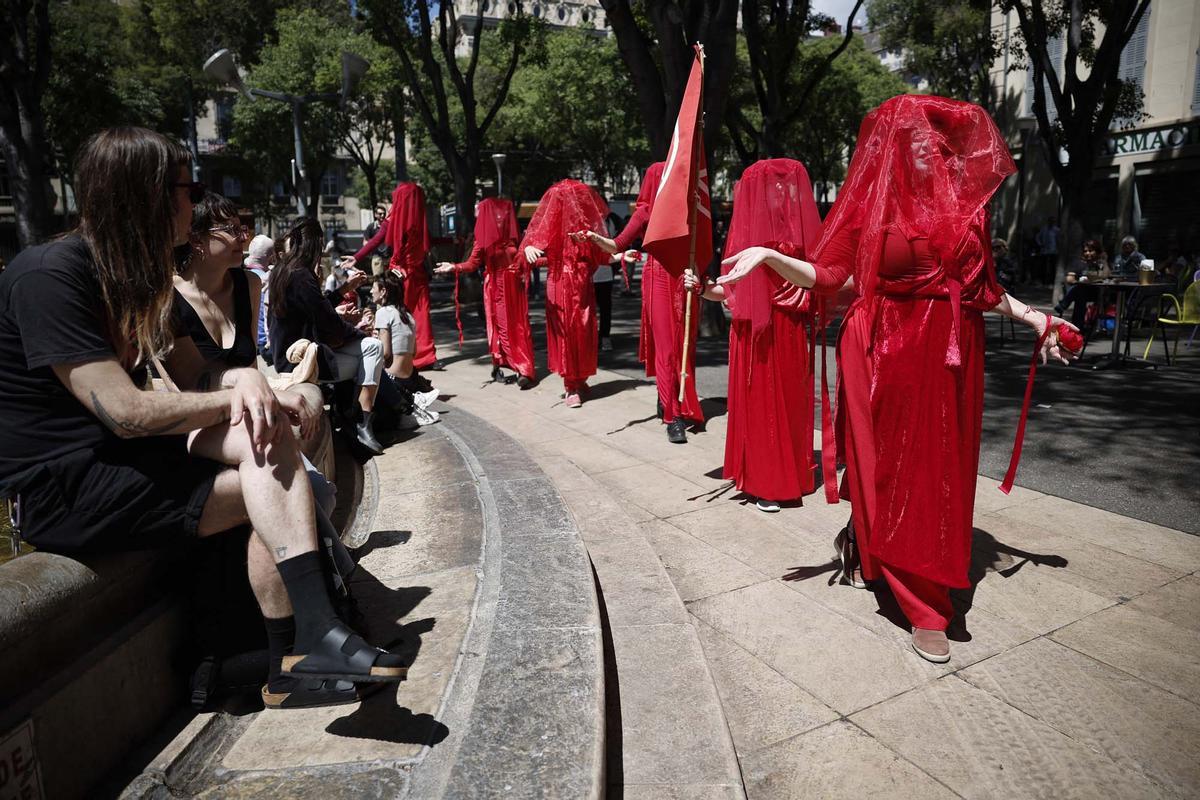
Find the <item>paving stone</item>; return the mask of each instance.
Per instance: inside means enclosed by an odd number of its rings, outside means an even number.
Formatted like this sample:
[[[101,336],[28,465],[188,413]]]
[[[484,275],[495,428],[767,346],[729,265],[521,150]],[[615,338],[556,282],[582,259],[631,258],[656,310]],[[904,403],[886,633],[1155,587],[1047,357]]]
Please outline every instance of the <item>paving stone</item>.
[[[1181,627],[1161,618],[1124,606],[1117,606],[1093,615],[1052,634],[1054,640],[1108,664],[1137,676],[1170,692],[1194,701],[1200,698],[1200,639],[1192,629]]]
[[[645,413],[637,412],[637,416],[628,420],[624,425],[616,427],[601,435],[604,443],[617,448],[647,463],[679,458],[681,447],[689,447],[670,443],[666,437],[666,429],[654,416],[654,407],[652,402]]]
[[[612,794],[627,800],[738,800],[745,797],[741,785],[704,785],[700,784],[662,785],[645,784],[637,785],[624,784],[619,794]]]
[[[1162,791],[1142,775],[1121,768],[1110,759],[953,675],[855,714],[851,720],[883,744],[911,762],[964,798],[1075,797],[1149,798],[1162,796]]]
[[[1007,573],[991,571],[977,584],[973,593],[973,606],[990,612],[997,617],[1038,633],[1045,633],[1063,626],[1113,604],[1114,600],[1083,590],[1039,571],[1022,568]]]
[[[760,518],[769,516],[754,509],[727,502],[717,502],[692,512],[671,517],[668,522],[689,534],[764,575],[773,578],[788,574],[799,568],[831,563],[833,552],[831,544],[806,535],[799,535],[763,522]]]
[[[577,536],[564,534],[557,536],[518,536],[505,540],[501,562],[501,584],[496,619],[496,626],[508,629],[530,629],[598,626],[598,611],[587,554]]]
[[[1181,627],[1200,632],[1200,577],[1189,575],[1135,598],[1127,607],[1165,620]]]
[[[1195,536],[1056,497],[1043,498],[1000,510],[998,514],[1091,542],[1132,556],[1186,572],[1200,570],[1200,537]]]
[[[965,680],[1110,757],[1120,768],[1141,771],[1150,779],[1186,798],[1200,795],[1200,709],[1196,705],[1047,639],[1039,639],[958,673]]]
[[[682,601],[689,601],[732,590],[767,580],[766,576],[725,554],[665,521],[653,520],[640,524],[640,529],[655,551]]]
[[[670,473],[652,464],[640,464],[635,466],[601,473],[594,478],[610,492],[644,509],[657,517],[664,518],[696,509],[700,500],[694,499],[704,491],[698,485]]]
[[[688,616],[653,548],[641,537],[627,539],[589,543],[587,550],[602,589],[609,624],[613,627],[688,622]]]
[[[837,713],[785,678],[779,673],[704,623],[698,623],[708,630],[701,637],[701,642],[721,700],[724,714],[740,760],[744,760],[748,754],[763,747],[807,731],[838,718]]]
[[[558,455],[566,458],[589,475],[611,470],[632,466],[641,462],[637,458],[604,443],[592,436],[578,435],[573,437],[534,444],[530,449],[536,456],[545,455]]]
[[[525,480],[502,482],[491,487],[503,539],[515,536],[559,536],[576,534],[574,523],[555,485],[548,476],[536,475]]]
[[[1100,545],[995,514],[976,515],[976,543],[984,543],[996,552],[995,570],[1008,570],[1020,564],[1019,569],[1045,574],[1054,579],[1113,600],[1134,597],[1182,576],[1181,571],[1125,554]]]
[[[589,490],[561,490],[563,499],[574,520],[582,539],[588,543],[640,536],[633,514],[643,518],[652,518],[649,513],[635,506],[621,503],[596,484]]]
[[[609,775],[620,773],[625,784],[680,784],[733,785],[741,783],[738,766],[721,711],[720,702],[708,672],[695,630],[688,624],[614,628],[612,634],[617,670],[620,680],[621,716],[621,762],[619,769],[609,768]]]
[[[570,631],[498,631],[493,633],[465,736],[447,783],[452,797],[477,798],[510,797],[527,798],[550,796],[577,798],[594,797],[593,778],[602,774],[604,698],[599,628]],[[530,713],[530,709],[555,709],[553,714]]]
[[[908,649],[886,640],[775,581],[700,600],[688,605],[691,612],[824,703],[845,715],[936,678],[937,670]],[[872,680],[858,680],[858,676],[871,674]]]
[[[458,450],[444,434],[439,425],[421,429],[420,434],[404,441],[402,445],[391,448],[374,461],[379,477],[381,491],[387,496],[406,492],[441,488],[452,484],[473,482],[474,477]]]
[[[1046,496],[1041,493],[1015,484],[1007,495],[997,489],[1001,482],[983,475],[977,477],[975,500],[975,513],[977,518],[981,513],[989,513],[1000,509],[1023,504]]]
[[[482,516],[476,486],[460,483],[436,489],[427,489],[393,495],[382,489],[372,532],[363,547],[358,548],[361,568],[382,580],[479,563],[482,538]]]
[[[407,774],[394,768],[377,767],[366,770],[296,770],[237,777],[229,782],[213,785],[195,796],[200,800],[239,800],[243,798],[286,797],[295,800],[357,800],[364,797],[401,796],[407,784]]]
[[[925,800],[951,800],[955,795],[919,769],[845,721],[837,721],[745,756],[743,760],[743,771],[748,799],[753,800],[792,800],[796,798],[819,798],[833,800],[862,800],[866,798],[921,798]]]

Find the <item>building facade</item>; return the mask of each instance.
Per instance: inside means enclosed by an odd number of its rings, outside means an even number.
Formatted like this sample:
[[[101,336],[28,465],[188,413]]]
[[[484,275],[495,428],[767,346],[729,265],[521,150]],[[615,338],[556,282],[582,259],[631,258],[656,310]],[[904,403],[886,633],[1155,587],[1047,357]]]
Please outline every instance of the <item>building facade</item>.
[[[1200,254],[1200,4],[1192,0],[1154,0],[1122,55],[1120,76],[1137,84],[1143,93],[1142,117],[1115,121],[1099,152],[1088,202],[1082,213],[1084,236],[1100,239],[1111,255],[1126,234],[1138,239],[1141,252],[1159,261],[1182,254],[1194,258]],[[1002,53],[992,68],[997,122],[1007,137],[1020,172],[1003,187],[994,208],[993,229],[1023,251],[1039,225],[1059,211],[1058,193],[1051,178],[1045,148],[1037,137],[1032,107],[1033,83],[1029,70],[1009,70],[1010,58]],[[992,18],[994,34],[1002,44],[1017,34],[1017,18],[995,10]],[[1062,38],[1051,39],[1047,50],[1061,72],[1064,47]]]

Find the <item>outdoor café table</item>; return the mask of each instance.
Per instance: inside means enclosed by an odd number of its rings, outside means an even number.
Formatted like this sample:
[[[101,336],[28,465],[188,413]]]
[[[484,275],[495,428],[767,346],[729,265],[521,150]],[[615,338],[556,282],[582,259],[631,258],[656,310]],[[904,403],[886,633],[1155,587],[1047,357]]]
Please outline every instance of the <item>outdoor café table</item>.
[[[1172,285],[1163,281],[1144,285],[1136,281],[1109,279],[1104,281],[1100,280],[1090,281],[1091,285],[1100,290],[1100,307],[1104,308],[1104,297],[1109,292],[1116,293],[1116,316],[1110,353],[1093,365],[1092,369],[1106,369],[1112,367],[1120,368],[1126,361],[1141,362],[1149,366],[1157,366],[1150,362],[1136,358],[1123,356],[1121,352],[1122,336],[1124,329],[1124,319],[1128,296],[1133,292],[1140,289],[1149,294],[1158,295]]]

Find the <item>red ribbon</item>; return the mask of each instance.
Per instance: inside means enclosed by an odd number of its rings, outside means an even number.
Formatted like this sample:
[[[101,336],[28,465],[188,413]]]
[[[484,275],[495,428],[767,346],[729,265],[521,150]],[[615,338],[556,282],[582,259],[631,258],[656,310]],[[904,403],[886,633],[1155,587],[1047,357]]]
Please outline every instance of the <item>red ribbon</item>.
[[[837,485],[837,450],[833,418],[830,405],[826,365],[827,361],[826,354],[827,341],[826,336],[827,319],[826,314],[826,301],[823,297],[818,300],[816,323],[819,328],[819,337],[821,341],[821,385],[822,423],[822,475],[826,500],[830,504],[837,504],[840,500]]]
[[[1003,481],[998,488],[1005,494],[1009,494],[1013,486],[1021,455],[1028,415],[1040,353],[1045,341],[1053,329],[1047,317],[1047,328],[1037,337],[1028,375],[1021,413],[1009,466]]]
[[[461,350],[464,341],[463,325],[461,319],[459,296],[460,281],[459,279],[460,275],[457,271],[457,265],[454,275],[454,290],[453,295],[455,307],[455,312],[456,324],[458,332],[458,343]]]

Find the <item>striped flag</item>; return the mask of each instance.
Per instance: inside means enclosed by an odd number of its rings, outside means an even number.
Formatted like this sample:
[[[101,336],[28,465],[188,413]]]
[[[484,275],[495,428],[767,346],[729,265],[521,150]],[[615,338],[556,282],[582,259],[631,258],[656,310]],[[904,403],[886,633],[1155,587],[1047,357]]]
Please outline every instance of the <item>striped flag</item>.
[[[705,270],[712,256],[712,230],[711,209],[703,139],[702,115],[703,95],[703,64],[702,49],[698,44],[695,48],[695,58],[683,98],[665,165],[643,241],[643,248],[653,256],[673,275],[680,276],[690,265]],[[695,259],[690,257],[694,239]],[[694,215],[691,207],[695,203]]]

